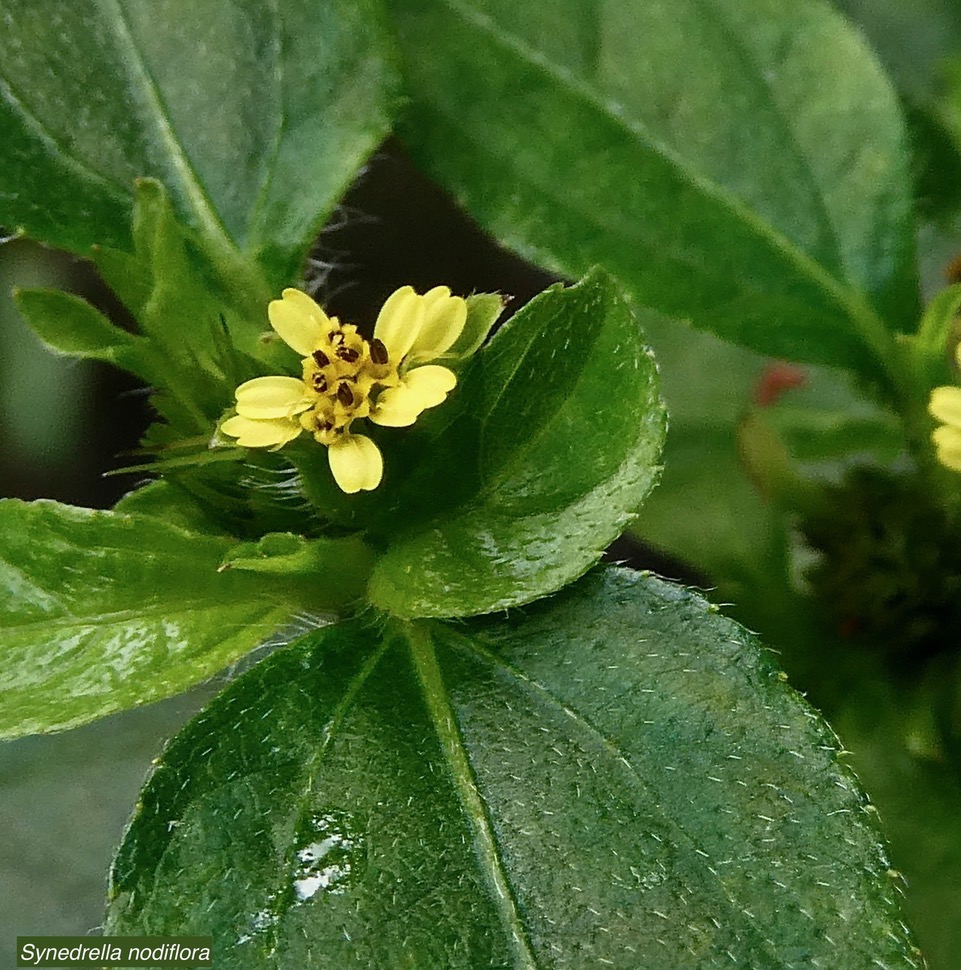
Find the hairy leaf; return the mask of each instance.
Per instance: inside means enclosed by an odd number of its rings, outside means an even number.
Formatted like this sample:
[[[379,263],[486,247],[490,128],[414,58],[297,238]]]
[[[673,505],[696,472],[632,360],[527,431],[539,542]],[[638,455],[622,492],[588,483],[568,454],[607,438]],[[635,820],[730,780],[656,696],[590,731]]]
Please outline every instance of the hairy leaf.
[[[274,633],[298,613],[330,610],[358,595],[364,579],[364,562],[351,543],[343,552],[331,541],[325,579],[299,580],[235,570],[217,571],[235,540],[190,532],[148,516],[78,509],[45,501],[28,503],[7,499],[0,503],[0,582],[5,592],[0,614],[0,635],[3,647],[3,676],[0,688],[0,738],[68,728],[111,713],[178,693],[212,676]]]
[[[911,325],[917,309],[907,156],[896,97],[868,51],[838,15],[817,0],[800,4],[785,0],[545,0],[520,18],[509,0],[392,0],[413,103],[402,132],[414,156],[499,238],[536,261],[578,276],[593,262],[605,265],[645,304],[765,353],[875,372],[891,345],[881,318],[896,327]]]
[[[269,658],[218,697],[169,747],[144,792],[112,871],[108,933],[214,934],[217,966],[230,970],[294,967],[553,968],[671,968],[920,966],[898,916],[897,896],[872,813],[826,724],[782,680],[747,633],[686,591],[638,574],[608,569],[518,617],[450,626],[422,622],[379,629],[356,622],[324,630]]]
[[[219,0],[198,5],[176,0],[103,0],[81,5],[45,0],[2,0],[0,7],[0,222],[56,245],[83,253],[95,242],[123,248],[129,240],[130,193],[135,178],[152,175],[169,187],[180,213],[226,262],[236,248],[261,262],[272,288],[290,280],[320,222],[389,127],[396,85],[389,42],[375,0],[333,0],[319,5],[300,0],[280,4]]]

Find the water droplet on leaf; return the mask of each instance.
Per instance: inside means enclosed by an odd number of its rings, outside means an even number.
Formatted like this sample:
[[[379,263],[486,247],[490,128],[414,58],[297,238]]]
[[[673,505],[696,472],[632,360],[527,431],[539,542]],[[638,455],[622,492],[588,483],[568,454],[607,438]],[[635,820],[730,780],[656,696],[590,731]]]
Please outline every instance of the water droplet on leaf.
[[[363,840],[351,814],[339,812],[312,814],[302,826],[298,836],[298,847],[294,854],[293,886],[296,902],[305,902],[321,892],[340,894],[346,891],[364,850]]]

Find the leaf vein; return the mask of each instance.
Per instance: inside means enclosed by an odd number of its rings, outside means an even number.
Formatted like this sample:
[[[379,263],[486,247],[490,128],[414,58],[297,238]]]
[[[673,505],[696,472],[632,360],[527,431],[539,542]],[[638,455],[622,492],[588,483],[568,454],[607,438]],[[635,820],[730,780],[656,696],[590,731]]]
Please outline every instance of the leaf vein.
[[[724,879],[702,860],[697,841],[675,820],[666,814],[639,773],[631,760],[624,753],[614,739],[610,738],[581,713],[572,709],[559,698],[546,686],[534,680],[522,671],[508,663],[492,650],[484,647],[457,631],[451,629],[447,630],[466,653],[470,653],[490,666],[501,670],[522,683],[534,694],[562,713],[594,739],[609,756],[626,770],[630,778],[642,792],[650,796],[647,801],[652,810],[663,819],[667,827],[686,843],[697,856],[698,861],[720,888],[723,896],[731,908],[731,915],[739,919],[744,910],[731,893]],[[767,951],[772,962],[776,962],[777,955],[772,944],[758,936],[755,942]]]
[[[539,964],[534,955],[531,943],[517,907],[517,902],[503,865],[496,839],[481,795],[477,786],[429,635],[425,627],[409,626],[407,640],[412,660],[420,682],[427,711],[433,723],[467,821],[472,832],[476,856],[494,892],[494,903],[510,935],[519,970],[538,970]]]
[[[506,47],[552,78],[557,85],[585,101],[616,126],[620,128],[672,168],[695,189],[724,208],[752,234],[782,256],[804,278],[827,296],[852,322],[865,343],[883,360],[891,341],[884,325],[859,291],[853,290],[846,281],[839,280],[774,226],[763,220],[735,195],[705,176],[693,170],[667,146],[654,137],[639,121],[630,122],[614,113],[590,87],[562,71],[519,38],[505,32],[488,18],[452,0],[435,0],[450,11],[491,36],[494,42]],[[570,194],[564,195],[561,183],[551,188],[539,185],[526,176],[526,180],[567,207],[571,206]],[[433,109],[446,117],[470,137],[466,124],[434,103]],[[608,227],[600,213],[589,208],[580,213],[607,231]],[[470,139],[488,154],[497,156],[488,140]],[[672,257],[682,263],[676,252]],[[688,264],[695,265],[692,257]]]
[[[63,144],[53,137],[41,121],[30,111],[11,85],[8,79],[0,78],[0,95],[21,118],[23,122],[47,148],[49,152],[62,159],[66,166],[87,180],[96,183],[106,190],[115,201],[129,208],[130,200],[112,180],[92,167],[88,161],[68,152]]]
[[[172,121],[156,81],[148,69],[144,55],[130,29],[118,0],[97,0],[100,10],[111,29],[125,59],[132,69],[132,80],[139,86],[148,110],[148,120],[152,122],[171,166],[200,225],[208,235],[222,244],[234,249],[234,243],[200,182],[189,158],[174,129]]]

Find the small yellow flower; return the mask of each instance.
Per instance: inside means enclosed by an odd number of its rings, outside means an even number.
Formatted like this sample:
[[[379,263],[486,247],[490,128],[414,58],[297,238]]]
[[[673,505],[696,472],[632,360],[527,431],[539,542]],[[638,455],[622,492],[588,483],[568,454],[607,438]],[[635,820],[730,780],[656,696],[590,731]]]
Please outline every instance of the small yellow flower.
[[[291,287],[267,307],[271,325],[287,345],[302,356],[302,378],[273,376],[250,379],[236,389],[236,415],[225,420],[219,429],[245,447],[281,448],[306,431],[328,448],[328,459],[335,482],[346,493],[375,489],[382,479],[383,465],[379,448],[370,438],[351,432],[355,420],[367,419],[382,426],[401,427],[412,425],[423,411],[441,404],[457,383],[453,370],[431,362],[449,350],[462,333],[467,317],[467,302],[440,285],[421,295],[408,285],[392,293],[378,315],[372,341],[365,340],[354,327],[329,317],[310,296]]]
[[[929,403],[929,412],[941,423],[931,435],[935,445],[939,462],[952,470],[961,472],[961,387],[949,386],[936,387],[932,392]],[[961,344],[955,354],[959,367],[961,367]]]

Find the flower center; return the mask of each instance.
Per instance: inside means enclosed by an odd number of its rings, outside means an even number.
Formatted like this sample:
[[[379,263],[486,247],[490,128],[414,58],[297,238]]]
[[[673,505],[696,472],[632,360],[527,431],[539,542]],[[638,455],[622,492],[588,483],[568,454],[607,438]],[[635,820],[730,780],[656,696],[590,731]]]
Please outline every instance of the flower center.
[[[352,420],[369,416],[372,407],[371,394],[379,386],[393,386],[398,382],[397,367],[390,364],[387,349],[380,340],[366,341],[353,325],[343,325],[333,318],[329,328],[310,355],[302,359],[303,379],[308,397],[312,400],[311,407],[300,415],[300,424],[322,444],[329,446],[348,431]]]

